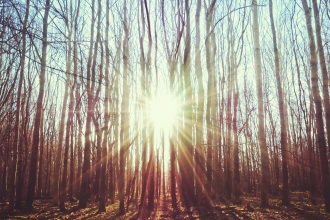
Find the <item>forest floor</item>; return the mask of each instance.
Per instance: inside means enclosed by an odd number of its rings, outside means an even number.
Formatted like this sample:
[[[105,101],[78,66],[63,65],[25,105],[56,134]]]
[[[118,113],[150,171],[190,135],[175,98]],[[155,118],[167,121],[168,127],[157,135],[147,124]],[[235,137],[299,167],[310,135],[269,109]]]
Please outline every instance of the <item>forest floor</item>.
[[[120,219],[118,220],[130,219],[134,220],[141,219],[160,219],[164,220],[171,219],[202,219],[200,220],[223,219],[233,220],[242,219],[310,219],[317,220],[330,219],[330,213],[325,212],[321,196],[316,199],[317,205],[312,205],[308,199],[308,192],[291,192],[290,198],[292,203],[288,206],[281,205],[281,201],[279,196],[270,196],[270,207],[265,209],[258,208],[260,199],[252,194],[242,194],[239,204],[234,204],[222,198],[212,201],[211,206],[203,207],[192,207],[188,210],[181,207],[174,210],[172,209],[170,195],[155,202],[155,208],[153,212],[145,211],[139,212],[137,205],[133,201],[125,215],[118,215],[118,203],[107,206],[107,212],[103,213],[98,213],[98,207],[96,203],[89,203],[88,208],[77,210],[77,203],[66,203],[67,212],[60,212],[58,207],[52,206],[50,200],[43,199],[34,201],[34,211],[30,212],[16,210],[9,215],[6,210],[7,208],[7,203],[0,203],[0,219],[111,219]]]

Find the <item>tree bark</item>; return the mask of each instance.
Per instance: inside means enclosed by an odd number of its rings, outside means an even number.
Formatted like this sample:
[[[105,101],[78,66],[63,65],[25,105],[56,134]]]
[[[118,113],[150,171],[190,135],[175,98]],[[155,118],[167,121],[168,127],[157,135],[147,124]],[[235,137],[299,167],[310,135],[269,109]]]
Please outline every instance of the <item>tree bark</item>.
[[[15,190],[16,192],[16,199],[15,208],[20,209],[22,208],[21,200],[22,194],[21,195],[23,185],[21,184],[22,180],[22,154],[23,148],[22,143],[20,140],[20,122],[21,100],[22,86],[24,78],[26,47],[27,24],[29,15],[30,0],[26,0],[26,9],[23,23],[22,32],[22,50],[20,60],[20,71],[16,102],[17,104],[15,112],[15,116],[16,118],[14,128],[14,144],[13,142],[14,149],[13,168],[14,166],[13,174],[12,191],[10,192],[10,196],[9,211],[13,211],[15,199]]]
[[[124,33],[125,33],[123,41],[123,88],[124,93],[122,98],[121,115],[120,141],[121,146],[120,147],[119,173],[118,190],[118,194],[120,203],[119,208],[119,213],[124,215],[125,211],[124,199],[125,195],[125,173],[126,157],[128,149],[129,143],[129,115],[128,111],[129,107],[129,98],[128,75],[128,64],[129,54],[128,47],[129,33],[127,15],[127,5],[126,0],[124,0],[123,10],[124,12],[124,18],[123,22],[124,26]]]
[[[68,156],[70,144],[70,132],[72,124],[73,114],[73,109],[74,99],[73,94],[74,86],[71,87],[69,106],[68,111],[68,116],[66,126],[65,142],[65,146],[63,162],[63,169],[62,174],[61,187],[59,205],[60,211],[66,211],[65,204],[64,205],[67,189],[67,178],[68,160]]]
[[[239,164],[240,166],[239,159],[239,148],[238,137],[237,118],[237,110],[239,99],[239,94],[237,82],[237,72],[235,69],[235,74],[234,78],[235,84],[233,98],[234,98],[233,102],[234,106],[233,105],[234,110],[233,123],[234,143],[234,150],[233,154],[234,160],[234,196],[236,201],[238,201],[241,193],[240,183],[240,179]]]
[[[40,127],[42,116],[42,110],[44,91],[45,75],[46,69],[47,47],[48,20],[48,18],[50,7],[50,0],[46,0],[45,5],[45,10],[43,20],[42,43],[42,56],[40,61],[41,63],[41,69],[39,78],[40,82],[39,89],[39,93],[37,101],[36,113],[35,117],[33,134],[32,147],[31,157],[30,161],[29,170],[28,189],[26,199],[26,204],[28,209],[31,210],[33,209],[33,203],[35,191],[36,176],[38,157],[38,153],[39,137]]]
[[[280,66],[279,55],[277,47],[277,41],[276,32],[273,15],[273,7],[272,0],[269,0],[269,7],[271,26],[273,38],[273,42],[275,59],[274,61],[275,63],[275,73],[277,85],[278,97],[278,101],[280,118],[281,134],[281,143],[282,165],[282,182],[283,186],[282,193],[282,203],[285,205],[289,205],[290,201],[289,200],[289,193],[288,178],[287,155],[287,126],[285,116],[284,101],[284,97],[280,73]]]
[[[42,195],[42,180],[43,162],[44,162],[43,160],[44,142],[44,123],[41,123],[40,128],[40,141],[39,148],[40,146],[39,155],[38,173],[37,182],[38,182],[36,195],[37,197],[41,197]],[[44,119],[44,109],[42,109],[42,121],[46,121]]]
[[[146,69],[146,64],[144,52],[144,45],[145,27],[144,6],[143,0],[141,0],[139,4],[141,15],[140,13],[141,21],[139,20],[138,24],[142,24],[138,26],[139,35],[140,57],[140,64],[142,77],[141,78],[141,83],[143,98],[146,99],[147,95],[147,91],[146,90],[147,86]],[[142,151],[141,156],[142,164],[141,173],[142,185],[141,194],[140,205],[139,209],[144,209],[145,204],[146,204],[145,200],[147,183],[146,163],[147,157],[147,137],[146,133],[147,129],[143,129],[142,134]],[[142,121],[141,127],[144,128],[148,125],[146,125],[147,109],[147,105],[146,101],[144,100],[145,103],[142,104],[141,108],[143,120]]]
[[[106,180],[107,152],[107,148],[109,132],[109,123],[110,119],[109,108],[109,97],[110,93],[109,72],[110,53],[109,44],[109,27],[110,23],[109,18],[109,0],[107,0],[106,3],[106,23],[105,46],[106,54],[105,75],[105,82],[106,90],[105,88],[104,109],[104,121],[103,134],[101,158],[101,171],[100,176],[101,174],[100,187],[100,192],[99,208],[98,212],[106,212],[106,206],[105,206],[107,190],[106,189]]]
[[[323,99],[325,115],[326,125],[326,132],[328,143],[328,151],[330,152],[330,108],[329,87],[329,80],[327,68],[325,61],[324,49],[322,41],[321,30],[321,26],[320,22],[318,5],[316,0],[312,0],[313,7],[314,13],[315,28],[317,45],[318,49],[319,58],[321,69],[323,85],[322,87],[323,95]],[[329,201],[330,203],[330,199],[329,197]],[[330,187],[329,190],[330,192]]]
[[[322,179],[323,195],[325,203],[325,208],[327,212],[330,212],[330,179],[328,163],[327,156],[326,141],[325,137],[323,117],[322,102],[318,85],[318,75],[317,58],[315,42],[312,28],[311,13],[306,0],[302,0],[303,8],[305,12],[305,16],[308,34],[309,38],[310,56],[311,77],[312,85],[312,92],[314,100],[315,110],[316,110],[315,114],[317,135],[317,144],[319,149]]]
[[[231,138],[232,134],[232,115],[231,111],[232,101],[233,78],[232,70],[231,69],[231,64],[228,70],[228,78],[227,99],[226,114],[227,124],[226,145],[226,154],[225,159],[226,167],[225,165],[226,178],[225,182],[226,194],[227,199],[231,199],[232,189],[232,179],[231,158],[231,150],[232,142]],[[227,62],[232,63],[231,59],[229,57]]]
[[[86,79],[87,81],[86,85],[87,95],[87,115],[86,124],[85,139],[84,158],[82,170],[82,179],[81,183],[79,203],[78,208],[86,208],[87,204],[87,200],[89,199],[90,195],[90,187],[91,179],[90,175],[91,169],[90,171],[91,166],[90,162],[91,152],[91,142],[90,137],[92,132],[91,127],[92,118],[94,113],[93,94],[93,82],[91,86],[91,82],[95,76],[91,76],[92,52],[93,54],[94,30],[95,20],[94,16],[95,12],[95,0],[93,0],[92,3],[92,9],[91,7],[92,12],[91,33],[90,31],[91,36],[88,60],[87,65],[87,75]]]
[[[195,70],[198,83],[198,99],[196,103],[198,107],[197,111],[196,134],[196,144],[195,161],[196,173],[195,177],[196,189],[196,200],[198,204],[201,204],[202,194],[203,173],[202,169],[203,163],[203,154],[202,150],[203,138],[203,128],[204,98],[203,75],[202,71],[201,62],[200,36],[201,35],[200,30],[200,20],[201,0],[197,0],[197,6],[195,18],[196,33],[195,52]]]
[[[258,128],[258,134],[259,144],[261,155],[261,171],[262,175],[261,188],[261,200],[260,207],[269,207],[268,197],[270,184],[269,174],[270,174],[268,153],[264,123],[264,113],[263,90],[262,77],[261,56],[260,49],[259,32],[258,13],[258,9],[257,0],[252,0],[253,10],[253,30],[254,46],[255,64],[256,82],[256,86],[258,102],[258,117],[259,121]]]
[[[190,8],[189,1],[185,0],[184,5],[184,9],[186,21],[185,24],[185,39],[183,59],[183,73],[184,89],[184,93],[183,118],[183,124],[182,131],[180,136],[181,140],[181,145],[179,149],[179,164],[181,179],[181,191],[183,199],[183,206],[189,207],[196,203],[194,195],[195,194],[194,185],[193,160],[193,154],[192,131],[193,126],[192,101],[192,86],[190,73],[191,67],[191,44],[190,21]]]
[[[62,156],[63,143],[65,127],[66,112],[67,106],[67,101],[69,96],[68,91],[70,83],[71,78],[71,74],[67,74],[71,72],[71,36],[72,30],[69,26],[69,24],[67,20],[66,20],[65,24],[67,29],[69,33],[68,38],[68,44],[67,42],[68,49],[66,65],[66,70],[67,76],[64,91],[63,101],[59,129],[58,149],[57,150],[55,165],[55,169],[53,187],[54,192],[53,193],[53,201],[52,201],[54,205],[58,203],[60,199],[61,195],[60,188],[61,181],[60,180],[61,160]]]
[[[207,124],[206,122],[207,137],[206,160],[206,182],[205,189],[207,194],[210,195],[212,194],[212,186],[213,178],[212,159],[213,153],[214,139],[213,135],[215,126],[214,125],[215,121],[212,117],[215,110],[214,106],[214,87],[215,73],[214,69],[215,65],[214,60],[216,46],[214,37],[214,33],[213,28],[211,32],[210,31],[212,26],[214,22],[214,17],[215,5],[216,1],[214,0],[210,4],[207,8],[206,13],[206,33],[210,33],[209,37],[206,41],[205,50],[206,48],[206,58],[207,62],[206,65],[208,74],[207,93],[207,99],[206,118]]]
[[[96,40],[94,46],[94,50],[92,66],[92,91],[94,90],[97,71],[96,67],[99,66],[99,78],[97,82],[99,86],[96,88],[95,95],[93,95],[93,108],[94,110],[97,100],[98,102],[100,91],[101,86],[103,77],[102,67],[103,69],[103,48],[101,42],[101,17],[102,7],[101,0],[98,0],[97,21],[97,29]],[[95,178],[93,182],[93,194],[94,192],[93,199],[95,196],[98,201],[99,195],[99,187],[101,167],[101,156],[102,132],[98,121],[99,113],[94,113],[93,119],[95,129],[96,139],[96,143],[95,147],[96,153],[96,157],[94,161],[95,165],[92,166],[95,171]],[[100,64],[97,64],[98,60],[98,56],[99,44],[100,46],[101,55],[100,60]]]

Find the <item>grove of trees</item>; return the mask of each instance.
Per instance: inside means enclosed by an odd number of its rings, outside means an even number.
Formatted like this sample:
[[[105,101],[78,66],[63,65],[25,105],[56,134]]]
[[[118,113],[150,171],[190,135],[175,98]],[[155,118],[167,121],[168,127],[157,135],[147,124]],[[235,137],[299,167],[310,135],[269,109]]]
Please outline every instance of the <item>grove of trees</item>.
[[[330,50],[330,9],[328,0],[240,0],[192,0],[123,0],[119,1],[103,0],[1,0],[0,5],[0,201],[8,201],[8,210],[33,210],[35,199],[47,198],[63,212],[67,209],[67,202],[78,201],[77,209],[85,209],[89,203],[98,203],[98,212],[105,212],[107,205],[119,202],[118,213],[123,215],[135,201],[139,210],[153,210],[157,201],[169,195],[172,207],[208,206],[221,196],[238,204],[243,193],[253,193],[260,197],[260,207],[268,208],[270,195],[280,195],[283,206],[290,206],[292,191],[309,191],[309,201],[314,205],[316,195],[322,195],[325,210],[330,213],[330,109],[329,86]]]

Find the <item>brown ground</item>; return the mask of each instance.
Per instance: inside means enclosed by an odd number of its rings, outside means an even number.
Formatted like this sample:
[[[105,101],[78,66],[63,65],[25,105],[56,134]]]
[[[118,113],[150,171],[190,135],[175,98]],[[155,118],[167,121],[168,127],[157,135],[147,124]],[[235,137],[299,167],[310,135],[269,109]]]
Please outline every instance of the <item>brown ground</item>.
[[[25,212],[16,210],[13,214],[8,214],[6,208],[6,203],[0,203],[0,219],[120,219],[161,219],[165,220],[170,219],[199,219],[203,220],[220,219],[274,219],[278,220],[283,219],[308,219],[317,220],[330,219],[330,213],[325,212],[321,196],[317,200],[317,205],[312,205],[308,200],[308,192],[292,192],[290,197],[291,199],[291,205],[287,207],[282,205],[279,197],[270,196],[270,208],[264,209],[259,208],[259,197],[256,197],[251,194],[245,194],[241,196],[241,201],[236,205],[222,198],[212,202],[212,206],[208,207],[192,207],[188,210],[181,207],[176,210],[172,210],[170,197],[162,198],[158,203],[157,200],[155,210],[151,212],[145,211],[138,213],[137,205],[132,202],[128,212],[124,215],[118,215],[118,203],[107,206],[107,213],[97,213],[97,205],[89,204],[87,209],[76,210],[77,203],[65,203],[69,211],[64,212],[60,212],[58,208],[51,206],[50,201],[45,199],[41,200],[36,200],[34,204],[35,209],[31,212]],[[248,205],[253,208],[248,211]]]

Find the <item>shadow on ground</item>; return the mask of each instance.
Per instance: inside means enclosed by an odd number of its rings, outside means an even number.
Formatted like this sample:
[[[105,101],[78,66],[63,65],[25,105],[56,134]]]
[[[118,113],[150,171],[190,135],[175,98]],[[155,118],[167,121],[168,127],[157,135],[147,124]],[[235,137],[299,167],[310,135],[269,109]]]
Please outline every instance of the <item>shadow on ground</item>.
[[[103,213],[98,213],[98,209],[97,204],[89,203],[86,209],[77,209],[77,202],[72,203],[66,202],[67,211],[61,213],[59,208],[51,205],[51,200],[36,200],[34,203],[34,210],[29,212],[25,210],[16,210],[9,214],[8,211],[8,203],[4,202],[0,203],[0,219],[89,219],[93,219],[124,220],[129,219],[134,220],[157,219],[161,220],[180,219],[198,219],[203,220],[222,219],[226,220],[249,219],[303,219],[330,220],[330,213],[326,213],[322,201],[322,197],[317,198],[316,205],[312,205],[309,201],[307,192],[291,192],[291,204],[288,206],[281,205],[281,201],[279,196],[270,196],[270,207],[265,209],[259,208],[259,198],[251,194],[243,194],[239,202],[235,204],[231,200],[227,200],[222,197],[216,200],[213,200],[211,204],[207,206],[185,208],[181,207],[174,209],[171,206],[170,195],[155,202],[155,208],[152,212],[146,209],[138,210],[138,204],[132,202],[127,212],[123,215],[118,215],[119,203],[112,204],[107,206],[107,211]]]

